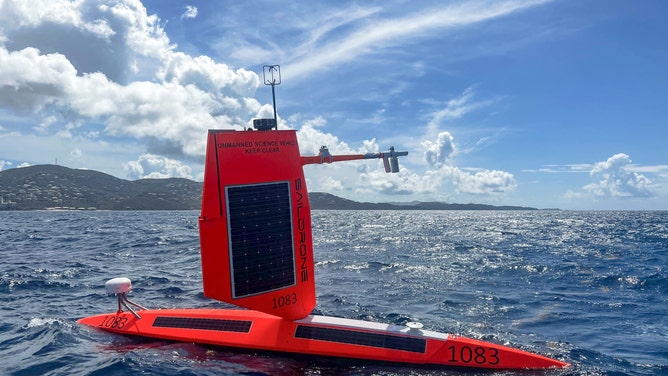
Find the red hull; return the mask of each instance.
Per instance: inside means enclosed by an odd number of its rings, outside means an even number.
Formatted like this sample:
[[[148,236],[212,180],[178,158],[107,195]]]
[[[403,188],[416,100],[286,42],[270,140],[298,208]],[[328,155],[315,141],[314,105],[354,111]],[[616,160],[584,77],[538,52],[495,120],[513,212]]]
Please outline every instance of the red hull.
[[[294,321],[252,310],[202,309],[139,310],[140,320],[129,312],[104,314],[80,319],[79,323],[116,333],[176,341],[189,342],[239,348],[349,358],[416,364],[425,364],[496,369],[537,369],[566,367],[567,363],[508,347],[458,336],[398,326],[354,320],[310,315],[303,319]]]

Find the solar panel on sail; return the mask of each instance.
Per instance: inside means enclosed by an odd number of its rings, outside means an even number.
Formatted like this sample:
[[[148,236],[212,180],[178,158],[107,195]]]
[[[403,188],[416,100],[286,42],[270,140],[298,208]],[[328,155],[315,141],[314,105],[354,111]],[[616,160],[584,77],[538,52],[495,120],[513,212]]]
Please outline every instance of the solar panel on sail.
[[[226,187],[226,196],[228,215],[228,226],[230,246],[230,259],[233,288],[233,299],[276,290],[282,288],[295,285],[296,281],[291,214],[290,187],[289,182],[272,183]]]

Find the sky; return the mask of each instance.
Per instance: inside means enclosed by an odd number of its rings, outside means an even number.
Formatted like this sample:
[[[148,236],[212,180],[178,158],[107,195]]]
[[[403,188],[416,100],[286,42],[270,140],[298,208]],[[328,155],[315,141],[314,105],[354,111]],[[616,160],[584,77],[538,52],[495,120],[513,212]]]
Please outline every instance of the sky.
[[[100,171],[125,179],[180,177],[202,181],[207,129],[244,129],[256,118],[273,117],[271,86],[265,85],[263,65],[280,65],[281,83],[274,87],[280,129],[296,129],[302,155],[315,155],[323,144],[334,154],[377,152],[393,147],[410,153],[400,159],[401,172],[386,175],[379,160],[361,161],[304,167],[309,191],[326,192],[357,201],[376,202],[436,201],[582,210],[668,210],[668,91],[668,2],[657,0],[496,0],[273,1],[91,0],[0,0],[0,171],[45,163]]]

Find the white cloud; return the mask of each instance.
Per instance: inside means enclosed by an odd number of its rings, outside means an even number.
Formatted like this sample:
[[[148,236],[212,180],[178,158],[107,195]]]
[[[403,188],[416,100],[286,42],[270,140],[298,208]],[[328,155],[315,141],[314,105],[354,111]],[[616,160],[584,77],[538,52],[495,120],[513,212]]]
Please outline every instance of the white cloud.
[[[305,170],[309,179],[309,190],[314,191],[336,191],[355,199],[374,201],[381,195],[443,195],[443,187],[451,183],[457,193],[480,195],[496,195],[516,190],[517,184],[513,175],[507,172],[495,170],[480,170],[470,172],[448,164],[450,156],[456,148],[453,137],[447,132],[442,132],[436,141],[423,141],[425,160],[433,169],[420,174],[403,165],[399,174],[386,174],[381,160],[373,160],[339,163],[314,167],[309,167]],[[360,154],[380,151],[376,140],[365,140],[360,147],[354,148],[341,141],[335,136],[317,129],[325,124],[325,119],[317,118],[306,122],[297,131],[302,155],[317,155],[319,148],[323,145],[327,146],[332,154]],[[342,186],[339,182],[346,182]]]
[[[552,164],[548,165],[545,165],[537,169],[526,169],[521,172],[533,173],[537,172],[548,173],[589,173],[592,168],[592,164],[569,164],[561,165]]]
[[[452,164],[452,157],[458,150],[451,132],[440,131],[435,141],[425,140],[421,144],[424,149],[424,159],[433,170],[425,174],[424,181],[430,181],[430,186],[440,186],[447,182],[453,185],[457,193],[480,195],[493,195],[514,191],[518,187],[514,175],[508,172],[496,170],[475,169],[473,173]],[[445,108],[435,113],[427,126],[426,138],[439,128],[442,121],[459,118],[470,112],[487,105],[492,102],[472,102],[474,94],[473,88],[469,87],[457,98],[448,101]]]
[[[421,102],[437,109],[429,114],[430,118],[426,124],[424,137],[428,139],[437,138],[437,142],[424,141],[422,145],[426,149],[425,158],[431,167],[439,167],[456,155],[469,154],[494,142],[503,131],[498,129],[490,130],[474,129],[478,127],[467,127],[466,132],[470,138],[471,134],[484,132],[483,136],[479,137],[473,144],[468,143],[469,147],[455,148],[452,133],[440,130],[448,125],[448,121],[462,118],[472,112],[494,105],[499,99],[488,99],[482,100],[476,99],[475,85],[468,87],[458,96],[443,102],[425,98]]]
[[[20,113],[26,113],[39,111],[46,105],[61,100],[65,94],[63,86],[76,76],[76,70],[64,56],[60,54],[41,55],[36,48],[26,48],[20,51],[10,52],[0,45],[0,66],[4,67],[0,71],[0,106],[11,109]]]
[[[143,154],[135,161],[129,161],[124,166],[127,173],[127,177],[131,179],[156,178],[164,178],[175,177],[193,179],[191,168],[180,161],[171,159],[156,155],[150,154]]]
[[[198,13],[198,8],[194,6],[188,5],[187,4],[185,12],[179,17],[183,20],[184,19],[193,19],[197,17]]]
[[[424,190],[424,185],[420,180],[420,176],[403,167],[400,174],[385,173],[382,160],[376,159],[369,159],[310,166],[305,167],[305,173],[309,181],[309,191],[335,192],[349,196],[353,194],[355,199],[372,201],[380,195],[404,195]],[[375,139],[362,141],[360,147],[353,147],[342,141],[336,136],[318,129],[326,124],[324,118],[318,117],[303,122],[297,133],[301,154],[305,156],[317,155],[321,146],[327,146],[331,154],[336,155],[373,153],[381,151]]]
[[[116,82],[129,82],[134,67],[146,65],[150,71],[163,54],[172,48],[156,16],[148,16],[141,2],[132,0],[114,2],[106,1],[47,1],[40,0],[33,2],[4,0],[0,20],[0,38],[6,41],[3,47],[10,51],[18,51],[28,47],[36,48],[46,55],[57,53],[63,55],[80,74],[99,72]]]
[[[433,167],[439,167],[446,163],[446,162],[455,151],[454,137],[448,132],[441,132],[438,136],[437,140],[434,142],[427,140],[421,142],[425,149],[424,156],[428,164]]]
[[[634,197],[651,197],[654,195],[651,189],[652,185],[651,180],[641,174],[631,171],[632,166],[630,157],[622,152],[614,155],[603,162],[597,162],[590,172],[590,176],[599,181],[587,185],[582,188],[597,197],[611,197],[615,198]]]
[[[373,202],[379,199],[373,200],[374,196],[383,195],[395,196],[396,195],[409,195],[423,193],[435,193],[435,188],[428,176],[422,176],[402,166],[399,173],[386,173],[381,160],[377,160],[372,163],[368,163],[357,170],[358,176],[355,181],[355,192],[365,194],[371,197]]]
[[[210,57],[206,56],[193,57],[179,52],[175,52],[170,54],[165,58],[163,67],[158,71],[157,76],[163,81],[186,86],[189,85],[194,85],[201,89],[211,93],[220,92],[225,95],[246,96],[253,95],[259,84],[259,78],[255,73],[243,69],[233,70],[226,65],[214,62]]]
[[[240,128],[261,106],[253,97],[260,80],[255,73],[241,69],[234,70],[205,56],[194,57],[175,51],[156,16],[149,16],[141,3],[135,0],[96,3],[49,1],[27,6],[25,2],[5,0],[1,8],[11,10],[0,15],[0,39],[8,41],[0,49],[0,107],[24,114],[46,114],[37,131],[43,134],[58,134],[72,137],[76,134],[98,137],[103,129],[105,137],[129,137],[144,140],[153,153],[167,153],[203,157],[206,130],[213,128]],[[47,33],[55,43],[40,42]],[[165,150],[156,149],[156,145],[165,145]],[[96,55],[105,58],[95,60]],[[67,119],[79,119],[73,123]]]
[[[0,5],[2,8],[0,19],[3,31],[35,27],[48,23],[58,25],[69,25],[102,36],[108,36],[114,34],[106,24],[105,20],[96,18],[89,20],[85,20],[81,11],[87,11],[95,10],[93,6],[86,6],[80,2],[76,2],[60,0],[33,0],[29,2],[5,0]]]
[[[380,10],[376,8],[366,10],[358,8],[350,10],[354,16],[343,20],[337,27],[322,29],[312,35],[308,42],[295,49],[295,56],[287,72],[295,79],[302,78],[317,71],[326,70],[369,53],[392,48],[412,38],[420,38],[444,30],[475,24],[511,14],[546,2],[538,0],[536,1],[472,1],[464,3],[456,3],[384,20],[379,20],[368,17]],[[352,31],[338,38],[328,31],[338,29],[344,24]],[[317,19],[322,25],[329,25],[326,19]],[[356,23],[360,18],[365,21]]]
[[[34,127],[34,130],[39,134],[48,134],[48,130],[49,126],[57,122],[58,120],[56,116],[52,115],[46,117],[42,120],[38,126]]]
[[[75,148],[71,150],[69,155],[69,159],[73,161],[81,159],[83,155],[83,153],[80,148]]]
[[[442,121],[447,120],[458,119],[471,112],[490,105],[494,103],[494,100],[482,100],[475,101],[475,86],[470,86],[464,90],[460,96],[449,100],[445,103],[445,107],[436,111],[432,114],[432,118],[428,124],[427,129],[432,132],[439,127]]]
[[[353,154],[362,153],[362,150],[353,150],[349,145],[342,141],[336,136],[329,133],[325,133],[316,128],[323,126],[326,122],[323,117],[318,117],[304,122],[297,132],[301,155],[318,155],[321,146],[327,146],[331,154]],[[365,150],[369,147],[373,147],[372,145],[368,145]]]
[[[140,157],[123,165],[130,178],[178,176],[192,178],[192,168],[177,158],[201,159],[205,151],[206,130],[213,128],[241,129],[253,115],[271,114],[271,106],[261,105],[254,97],[261,80],[255,73],[217,62],[207,56],[194,56],[178,51],[165,32],[162,21],[156,15],[149,15],[139,0],[93,1],[39,0],[34,1],[0,0],[0,109],[32,116],[36,121],[17,122],[7,127],[7,133],[20,133],[21,139],[35,142],[37,133],[44,148],[39,149],[51,160],[55,157],[74,160],[91,159],[93,153],[106,154],[106,166]],[[332,12],[320,12],[321,18],[297,17],[282,23],[302,31],[298,42],[272,45],[273,50],[257,53],[258,43],[249,43],[249,50],[241,44],[223,50],[237,56],[252,51],[255,63],[270,56],[286,62],[284,72],[294,79],[380,51],[395,53],[396,47],[450,29],[494,19],[539,4],[543,1],[513,1],[493,2],[473,0],[410,14],[388,15],[385,8],[352,6]],[[459,192],[478,194],[506,192],[516,186],[513,175],[502,171],[481,170],[472,173],[449,164],[457,150],[452,133],[439,130],[442,122],[461,117],[493,102],[476,99],[474,86],[464,90],[459,97],[438,104],[439,108],[432,113],[422,145],[430,171],[408,165],[398,174],[386,174],[379,160],[331,164],[307,170],[314,189],[333,190],[360,193],[371,199],[378,194],[438,193],[444,183],[452,183]],[[355,154],[381,151],[376,138],[348,144],[333,134],[324,131],[325,117],[308,120],[297,128],[293,119],[279,119],[279,127],[297,129],[302,155],[316,155],[323,144],[334,154]],[[198,18],[198,8],[188,5],[181,19]],[[418,150],[405,160],[418,164],[421,156]],[[419,136],[410,140],[419,146]],[[137,140],[143,144],[143,150],[138,150]]]
[[[0,160],[0,171],[1,171],[6,167],[8,168],[12,166],[12,162],[3,160]]]
[[[466,172],[456,167],[445,166],[442,170],[451,177],[453,182],[456,186],[458,192],[480,195],[485,195],[509,192],[514,190],[518,186],[512,174],[504,171],[494,170],[484,170],[473,173]]]
[[[330,176],[326,176],[321,184],[321,186],[326,187],[327,192],[328,191],[342,191],[344,190],[344,186],[342,182],[333,178]]]

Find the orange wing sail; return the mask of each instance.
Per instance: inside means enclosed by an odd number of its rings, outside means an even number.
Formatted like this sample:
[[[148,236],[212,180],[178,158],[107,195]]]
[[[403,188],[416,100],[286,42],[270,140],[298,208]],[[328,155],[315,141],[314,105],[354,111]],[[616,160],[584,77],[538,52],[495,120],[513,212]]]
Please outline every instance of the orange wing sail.
[[[295,130],[269,131],[230,131],[210,130],[208,136],[201,215],[199,223],[204,294],[208,297],[292,320],[303,318],[312,311],[316,303],[310,208],[303,170]]]

